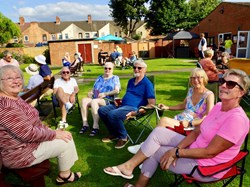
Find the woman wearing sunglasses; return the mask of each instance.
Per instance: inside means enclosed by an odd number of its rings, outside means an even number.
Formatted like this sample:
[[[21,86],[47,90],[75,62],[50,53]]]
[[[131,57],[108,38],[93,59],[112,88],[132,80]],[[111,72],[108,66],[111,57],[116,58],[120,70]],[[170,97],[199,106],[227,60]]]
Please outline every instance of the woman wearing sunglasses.
[[[141,149],[128,161],[115,167],[109,167],[104,169],[105,173],[129,179],[133,178],[133,169],[143,162],[140,177],[134,186],[138,187],[138,186],[142,187],[146,186],[160,164],[161,169],[170,171],[177,174],[190,174],[195,165],[203,166],[216,165],[230,161],[237,155],[245,138],[249,131],[249,120],[246,114],[240,105],[240,100],[248,91],[250,84],[250,80],[246,73],[240,70],[231,69],[226,72],[220,82],[219,91],[219,95],[221,102],[217,103],[209,113],[200,126],[191,132],[188,136],[184,136],[166,128],[162,127],[156,127],[151,133],[141,147]],[[227,171],[218,173],[209,177],[202,177],[196,170],[192,176],[200,181],[211,182],[221,178]],[[127,184],[125,186],[132,186],[131,184]]]
[[[115,75],[113,75],[113,72],[114,64],[110,62],[106,62],[104,66],[104,75],[100,75],[96,80],[94,84],[93,89],[88,93],[88,97],[82,99],[82,105],[81,112],[83,120],[83,125],[79,133],[82,134],[89,130],[89,125],[87,121],[88,112],[88,108],[91,107],[91,111],[93,118],[93,128],[91,131],[90,136],[95,136],[99,131],[99,119],[98,110],[100,106],[104,106],[110,103],[110,101],[114,101],[114,99],[115,95],[119,94],[120,88],[121,88],[120,83],[119,77]]]

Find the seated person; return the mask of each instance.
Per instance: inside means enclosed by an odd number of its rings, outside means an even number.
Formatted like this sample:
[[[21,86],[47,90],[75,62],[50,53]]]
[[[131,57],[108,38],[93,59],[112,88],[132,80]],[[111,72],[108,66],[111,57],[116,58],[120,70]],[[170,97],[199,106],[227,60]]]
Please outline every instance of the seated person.
[[[125,58],[126,60],[126,64],[130,66],[134,64],[132,63],[137,60],[137,56],[134,50],[131,55],[130,53],[130,57],[129,58]]]
[[[101,48],[100,51],[98,54],[98,61],[100,65],[104,65],[106,62],[106,58],[108,55],[108,53],[107,52],[103,52],[103,51]]]
[[[119,67],[118,66],[124,67],[126,63],[125,58],[124,60],[123,55],[122,57],[121,55],[117,57],[115,61],[115,66]]]
[[[115,75],[113,75],[113,70],[114,66],[112,62],[106,62],[104,66],[104,75],[99,76],[96,80],[94,84],[93,89],[88,93],[88,97],[82,99],[82,106],[81,111],[83,122],[83,126],[79,133],[81,134],[86,132],[89,128],[89,125],[87,121],[88,112],[88,108],[91,107],[91,111],[93,119],[93,128],[90,134],[90,136],[95,136],[99,131],[99,119],[98,110],[100,106],[104,106],[110,104],[110,102],[114,101],[114,97],[119,93],[121,87],[119,77]]]
[[[229,69],[229,54],[226,52],[222,52],[221,55],[220,59],[218,61],[217,68],[219,69],[223,69],[221,70],[225,69]]]
[[[110,58],[111,62],[115,64],[115,60],[118,58],[119,54],[115,48],[114,51],[110,54]]]
[[[209,81],[218,81],[219,79],[219,74],[223,74],[223,71],[219,71],[216,67],[213,61],[211,60],[214,54],[214,51],[210,49],[208,49],[204,51],[204,54],[205,58],[200,60],[200,63],[202,67],[205,71],[208,77]]]
[[[39,67],[34,64],[31,64],[25,68],[25,70],[30,76],[31,74],[30,80],[29,78],[28,84],[27,86],[23,88],[23,90],[19,95],[19,96],[32,89],[44,82],[44,81],[43,77],[39,74],[38,68]],[[31,106],[35,106],[37,102],[36,100],[31,103],[30,102]]]
[[[39,74],[43,77],[44,81],[50,81],[53,76],[53,74],[51,70],[47,64],[46,61],[46,57],[43,55],[37,55],[39,56],[35,56],[35,60],[39,66],[40,67],[39,72]],[[52,94],[53,93],[53,89],[47,88],[43,91],[41,98],[45,96],[48,96]]]
[[[128,140],[127,136],[127,132],[124,125],[124,121],[127,117],[127,114],[132,111],[137,111],[140,106],[150,106],[155,103],[155,98],[154,89],[152,84],[150,80],[145,76],[147,65],[143,60],[139,60],[134,62],[134,77],[128,81],[127,89],[125,94],[122,100],[121,106],[117,106],[114,104],[103,106],[99,108],[98,113],[101,119],[107,128],[110,134],[108,137],[102,139],[103,142],[110,142],[114,139],[119,139],[115,147],[115,148],[120,149],[124,147],[127,144]]]
[[[174,119],[169,117],[162,117],[159,122],[158,126],[166,127],[170,127],[170,129],[174,129],[177,133],[185,134],[185,129],[190,128],[189,130],[191,130],[202,122],[207,114],[210,112],[214,105],[214,93],[205,87],[208,82],[208,78],[204,70],[199,68],[196,68],[191,71],[189,82],[190,86],[191,86],[188,92],[186,97],[183,102],[177,105],[173,106],[167,106],[163,104],[159,104],[158,107],[164,110],[184,110],[183,112],[175,116]],[[140,147],[138,144],[134,146],[129,146],[128,149],[130,153],[136,153]]]
[[[185,136],[163,127],[156,127],[151,133],[141,147],[141,149],[129,160],[117,166],[104,168],[104,172],[110,175],[116,176],[120,176],[127,179],[133,179],[133,171],[139,164],[143,162],[140,176],[135,185],[135,187],[144,187],[148,185],[150,178],[153,176],[159,164],[162,170],[169,170],[176,174],[190,174],[193,169],[196,165],[204,166],[217,165],[221,163],[225,163],[231,160],[238,154],[246,136],[249,131],[249,119],[239,103],[241,99],[249,89],[250,81],[246,73],[240,70],[231,69],[226,72],[220,82],[220,95],[219,95],[221,102],[217,103],[209,113],[200,126],[193,131],[187,136]],[[196,171],[195,171],[192,177],[204,182],[212,182],[223,177],[226,171],[221,172],[209,177],[205,177]],[[128,184],[124,186],[132,186],[134,185]]]
[[[8,168],[20,168],[29,167],[40,163],[47,159],[54,158],[58,158],[58,163],[59,173],[56,181],[59,185],[68,182],[73,182],[79,179],[81,176],[81,172],[73,173],[70,169],[78,159],[77,153],[71,133],[67,131],[57,130],[53,130],[49,128],[41,122],[38,111],[27,103],[17,95],[22,90],[24,81],[22,73],[20,69],[11,65],[7,65],[0,68],[0,125],[0,147],[3,165]]]
[[[75,74],[78,68],[78,66],[82,60],[81,59],[79,55],[79,53],[75,53],[74,56],[74,60],[69,67],[70,68],[70,72],[73,74]]]
[[[53,93],[58,101],[61,111],[62,118],[58,125],[58,129],[59,128],[64,125],[65,129],[68,125],[66,121],[67,114],[67,112],[68,114],[73,107],[74,102],[75,104],[75,97],[79,90],[77,83],[75,79],[70,77],[70,71],[68,67],[66,66],[62,68],[61,73],[61,78],[56,79],[54,85],[53,89]]]
[[[70,56],[68,52],[66,52],[64,58],[62,60],[63,66],[70,66],[71,65]]]
[[[3,52],[4,57],[0,60],[0,67],[4,66],[5,65],[12,65],[18,67],[19,67],[19,62],[15,59],[12,57],[12,53],[9,51],[7,50]]]

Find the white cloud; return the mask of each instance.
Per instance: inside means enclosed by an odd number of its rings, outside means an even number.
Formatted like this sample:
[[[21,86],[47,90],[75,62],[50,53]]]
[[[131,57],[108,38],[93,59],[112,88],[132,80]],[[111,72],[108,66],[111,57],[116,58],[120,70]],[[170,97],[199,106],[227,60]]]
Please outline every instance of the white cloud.
[[[83,4],[77,3],[63,2],[60,2],[56,3],[51,3],[43,5],[35,6],[34,8],[30,7],[21,8],[18,10],[19,14],[25,18],[25,20],[29,22],[34,21],[44,22],[45,21],[55,21],[56,16],[60,17],[61,21],[76,21],[87,20],[87,16],[90,14],[91,15],[93,20],[109,20],[113,19],[108,15],[110,14],[108,5],[97,5]]]

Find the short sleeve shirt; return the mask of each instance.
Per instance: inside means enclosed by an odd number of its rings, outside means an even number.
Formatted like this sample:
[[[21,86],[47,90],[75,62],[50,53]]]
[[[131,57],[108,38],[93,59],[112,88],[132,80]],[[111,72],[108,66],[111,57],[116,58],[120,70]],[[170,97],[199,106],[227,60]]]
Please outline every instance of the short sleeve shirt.
[[[66,81],[61,78],[57,79],[56,79],[54,84],[54,88],[58,88],[61,87],[64,91],[65,93],[72,94],[74,92],[74,88],[77,87],[78,87],[76,80],[74,78],[70,78],[70,80],[68,81]]]
[[[44,80],[42,76],[38,74],[39,75],[34,75],[30,77],[27,87],[28,90],[29,88],[29,90],[37,86],[43,82]]]
[[[47,64],[43,64],[45,65],[40,66],[39,74],[43,77],[45,77],[49,75],[51,75],[52,72],[51,71],[48,65]]]

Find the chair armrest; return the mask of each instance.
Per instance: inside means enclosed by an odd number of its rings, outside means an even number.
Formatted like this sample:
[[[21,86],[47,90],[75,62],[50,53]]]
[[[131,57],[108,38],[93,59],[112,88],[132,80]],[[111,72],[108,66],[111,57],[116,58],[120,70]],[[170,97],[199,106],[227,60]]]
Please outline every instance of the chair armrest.
[[[248,154],[250,152],[246,151],[240,151],[237,156],[230,161],[222,164],[220,164],[213,166],[198,166],[197,168],[201,175],[202,174],[204,176],[211,176],[217,173],[221,172],[230,168],[235,165],[240,161],[245,158]]]

